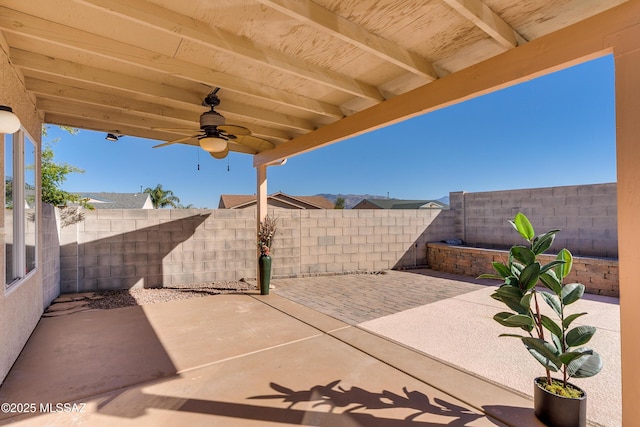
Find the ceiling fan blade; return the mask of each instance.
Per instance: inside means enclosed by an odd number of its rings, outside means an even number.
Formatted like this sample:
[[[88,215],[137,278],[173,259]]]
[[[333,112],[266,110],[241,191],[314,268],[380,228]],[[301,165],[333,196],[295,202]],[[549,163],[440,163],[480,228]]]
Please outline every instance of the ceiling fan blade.
[[[229,153],[229,148],[228,143],[224,151],[218,152],[211,152],[209,153],[213,158],[218,159],[224,159]]]
[[[238,135],[234,142],[241,144],[256,150],[257,152],[262,151],[274,148],[275,144],[267,140],[257,137],[250,135]]]
[[[199,135],[195,135],[191,136],[188,136],[174,140],[163,143],[152,147],[153,148],[158,148],[178,143],[185,143],[189,144],[190,143],[185,142],[189,140],[190,139],[195,138]],[[191,144],[191,145],[195,145],[193,144]]]
[[[239,136],[242,135],[250,135],[251,131],[245,127],[236,125],[220,125],[216,128],[228,134],[233,135]]]

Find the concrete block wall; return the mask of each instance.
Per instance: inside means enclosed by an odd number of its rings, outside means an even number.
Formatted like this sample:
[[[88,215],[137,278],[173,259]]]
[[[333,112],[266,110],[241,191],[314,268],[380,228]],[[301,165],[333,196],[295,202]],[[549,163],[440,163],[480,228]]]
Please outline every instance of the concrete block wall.
[[[290,271],[274,271],[280,273],[298,275],[308,275],[362,271],[375,271],[394,268],[408,268],[426,264],[424,249],[428,241],[443,239],[449,235],[453,221],[448,211],[432,210],[362,210],[310,210],[294,211],[300,218],[300,243],[299,266],[290,265]],[[276,252],[280,243],[276,242]]]
[[[508,251],[457,246],[452,246],[440,243],[428,243],[427,248],[427,257],[429,265],[434,270],[476,277],[485,273],[495,273],[491,262],[500,262],[506,264],[508,259]],[[588,293],[609,296],[619,297],[619,284],[618,263],[617,259],[574,256],[573,266],[570,275],[565,279],[565,283],[578,282],[584,284]],[[555,259],[555,255],[545,255],[540,256],[541,262],[548,263]]]
[[[42,260],[41,264],[42,272],[43,298],[43,308],[48,307],[53,300],[60,294],[60,260],[59,223],[59,211],[49,204],[42,203],[40,212],[42,217]]]
[[[60,237],[61,251],[61,289],[63,293],[103,289],[170,286],[178,284],[256,278],[256,212],[254,208],[239,210],[104,210],[88,211],[84,221],[62,228]],[[453,219],[449,212],[436,210],[295,210],[271,208],[269,213],[279,218],[278,232],[273,245],[273,277],[289,277],[409,267],[426,264],[426,242],[449,237]]]
[[[521,238],[506,221],[513,218],[518,211],[528,216],[537,232],[541,233],[553,229],[561,229],[551,250],[556,251],[564,247],[568,248],[576,255],[617,258],[617,188],[615,183],[600,184],[472,193],[457,192],[450,194],[451,207],[456,211],[456,237],[462,239],[470,246],[497,247],[505,248],[521,242]]]

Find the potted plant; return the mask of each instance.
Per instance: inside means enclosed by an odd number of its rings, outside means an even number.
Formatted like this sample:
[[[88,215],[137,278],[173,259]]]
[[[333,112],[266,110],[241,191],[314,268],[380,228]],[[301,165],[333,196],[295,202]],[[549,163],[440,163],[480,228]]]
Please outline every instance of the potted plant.
[[[271,249],[272,241],[277,229],[277,218],[268,215],[260,223],[257,238],[257,244],[260,252],[259,263],[259,288],[262,295],[268,295],[269,293],[271,273]]]
[[[587,313],[566,313],[566,307],[582,298],[585,288],[581,283],[562,283],[571,271],[573,259],[568,249],[562,249],[553,261],[543,265],[538,257],[551,246],[558,230],[552,230],[536,236],[532,225],[524,214],[519,213],[510,222],[516,230],[527,242],[527,246],[515,245],[510,248],[507,263],[493,262],[493,267],[498,274],[483,274],[479,278],[496,278],[504,282],[491,297],[507,305],[510,310],[497,313],[493,318],[504,326],[522,330],[521,334],[500,334],[504,336],[519,338],[533,357],[545,367],[545,376],[534,379],[534,408],[536,416],[550,427],[584,427],[586,423],[586,392],[568,382],[570,378],[586,378],[596,374],[602,369],[602,361],[599,355],[590,348],[584,347],[597,330],[591,326],[572,326],[573,321]],[[552,318],[542,313],[541,308],[543,300],[549,307]],[[560,379],[552,378],[551,372],[559,373]]]

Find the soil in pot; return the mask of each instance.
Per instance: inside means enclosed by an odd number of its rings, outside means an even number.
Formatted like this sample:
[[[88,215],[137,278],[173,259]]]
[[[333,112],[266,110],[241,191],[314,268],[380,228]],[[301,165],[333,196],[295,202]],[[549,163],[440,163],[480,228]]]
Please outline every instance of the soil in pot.
[[[535,378],[534,385],[534,410],[537,417],[549,427],[586,427],[586,407],[587,397],[585,392],[578,387],[570,385],[570,393],[581,397],[568,397],[560,396],[549,391],[545,387],[547,383],[546,377]],[[552,389],[562,388],[562,382],[558,381],[558,385],[551,384]]]

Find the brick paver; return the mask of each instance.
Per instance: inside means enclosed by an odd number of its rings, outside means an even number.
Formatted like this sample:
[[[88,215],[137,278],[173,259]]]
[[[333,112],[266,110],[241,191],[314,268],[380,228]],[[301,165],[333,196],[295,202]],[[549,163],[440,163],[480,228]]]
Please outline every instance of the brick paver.
[[[274,292],[297,303],[304,305],[353,325],[452,297],[476,290],[492,282],[425,269],[401,271],[385,271],[381,274],[359,274],[280,279],[273,279],[272,283],[275,287]]]

